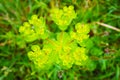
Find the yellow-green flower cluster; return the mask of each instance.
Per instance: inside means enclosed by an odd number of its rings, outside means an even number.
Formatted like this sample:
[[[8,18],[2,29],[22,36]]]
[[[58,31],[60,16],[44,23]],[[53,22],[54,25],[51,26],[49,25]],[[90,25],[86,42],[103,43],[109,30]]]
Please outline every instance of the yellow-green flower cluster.
[[[73,64],[82,66],[83,64],[84,66],[84,63],[87,59],[88,58],[86,54],[86,49],[82,47],[79,47],[76,42],[76,41],[71,38],[70,34],[69,34],[65,32],[60,32],[62,33],[58,33],[57,36],[57,40],[53,42],[55,42],[54,46],[52,42],[51,45],[53,45],[54,48],[53,49],[54,53],[57,54],[58,58],[57,56],[58,59],[55,61],[57,61],[57,65],[58,64],[64,68],[71,68]]]
[[[84,24],[78,23],[75,25],[75,28],[76,32],[71,31],[73,32],[71,32],[71,37],[76,40],[78,40],[76,41],[80,44],[85,40],[89,38],[88,32],[89,34],[90,29],[88,24]]]
[[[75,17],[76,19],[76,14],[74,10],[74,7],[72,6],[68,6],[70,7],[65,6],[65,7],[62,8],[64,9],[60,9],[56,8],[51,10],[51,16],[53,20],[58,26],[60,30],[65,30],[69,27],[68,26]]]
[[[85,53],[86,53],[86,49],[82,47],[81,48],[79,47],[78,46],[73,54],[73,56],[75,60],[75,64],[78,65],[84,65],[82,64],[86,62],[85,61],[89,58],[88,57]]]
[[[52,55],[48,53],[50,52],[46,53],[46,50],[40,49],[41,48],[37,45],[34,45],[31,47],[32,51],[28,52],[28,56],[30,60],[34,62],[34,63],[37,67],[38,68],[43,69],[47,68],[46,69],[50,67],[52,63],[52,60],[50,55]]]
[[[82,47],[79,47],[75,41],[73,41],[69,34],[65,32],[62,32],[57,34],[57,39],[55,40],[50,39],[44,43],[45,45],[44,44],[43,49],[39,50],[41,49],[37,46],[32,46],[32,50],[34,51],[30,51],[28,54],[29,57],[34,63],[35,64],[40,68],[42,69],[46,69],[47,67],[47,69],[56,64],[60,66],[65,69],[68,69],[72,67],[72,65],[75,65],[73,64],[81,66],[84,65],[88,58],[88,56],[86,54],[86,49]]]
[[[37,15],[33,15],[31,19],[30,18],[29,22],[24,22],[23,27],[22,25],[19,29],[19,31],[23,37],[24,40],[25,38],[25,41],[30,42],[31,42],[37,39],[41,38],[46,35],[45,32],[45,27],[46,29],[45,22],[45,21],[43,17],[38,18],[38,16]]]
[[[31,47],[32,51],[28,52],[28,56],[31,61],[40,69],[48,69],[52,67],[53,66],[57,65],[61,67],[61,68],[68,69],[75,65],[83,66],[86,62],[88,60],[88,56],[86,54],[87,51],[85,47],[81,45],[81,43],[89,38],[89,36],[88,34],[90,30],[88,25],[86,24],[77,23],[75,26],[75,30],[72,30],[73,28],[66,30],[67,29],[69,25],[76,16],[76,14],[74,10],[74,7],[72,6],[66,7],[66,6],[62,9],[57,9],[59,8],[53,9],[52,8],[51,12],[52,19],[58,26],[60,30],[63,30],[60,32],[53,32],[49,30],[46,27],[45,21],[43,18],[43,17],[38,18],[36,15],[33,15],[31,19],[27,22],[24,23],[23,26],[21,26],[19,30],[24,39],[28,42],[31,42],[37,39],[41,39],[42,41],[40,48],[38,45],[34,45]],[[48,31],[51,32],[48,37]]]

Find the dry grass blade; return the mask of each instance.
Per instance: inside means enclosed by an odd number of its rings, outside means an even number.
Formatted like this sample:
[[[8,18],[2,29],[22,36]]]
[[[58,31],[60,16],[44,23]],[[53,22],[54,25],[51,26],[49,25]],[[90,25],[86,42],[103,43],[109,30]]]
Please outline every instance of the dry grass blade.
[[[96,22],[97,24],[102,26],[105,27],[112,29],[116,31],[120,32],[120,29],[119,29],[115,27],[104,23],[98,22]]]

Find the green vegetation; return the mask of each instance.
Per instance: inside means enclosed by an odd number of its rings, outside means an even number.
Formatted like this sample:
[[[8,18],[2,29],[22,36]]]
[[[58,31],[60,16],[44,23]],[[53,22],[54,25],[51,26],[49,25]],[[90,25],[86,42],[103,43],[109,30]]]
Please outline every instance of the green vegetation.
[[[0,0],[0,80],[58,80],[120,80],[120,44],[119,46],[120,40],[120,11],[119,0],[22,0]]]

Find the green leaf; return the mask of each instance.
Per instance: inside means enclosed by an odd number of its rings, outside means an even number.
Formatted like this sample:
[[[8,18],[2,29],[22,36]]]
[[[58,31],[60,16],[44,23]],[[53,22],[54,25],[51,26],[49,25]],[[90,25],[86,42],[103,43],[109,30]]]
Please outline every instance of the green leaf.
[[[65,44],[71,40],[70,35],[69,34],[65,32],[60,32],[62,33],[58,33],[57,36],[57,41],[61,42],[60,43],[65,45]]]
[[[103,54],[103,52],[101,49],[94,47],[93,47],[90,52],[92,54],[90,55],[99,56]]]
[[[88,69],[88,70],[92,71],[96,69],[96,63],[91,60],[88,60],[86,63],[86,65]]]

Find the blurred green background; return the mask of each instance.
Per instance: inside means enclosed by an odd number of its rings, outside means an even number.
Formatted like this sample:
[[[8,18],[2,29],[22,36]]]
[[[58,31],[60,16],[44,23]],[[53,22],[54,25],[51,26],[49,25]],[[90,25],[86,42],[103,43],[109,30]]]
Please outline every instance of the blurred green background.
[[[95,22],[99,22],[107,24],[113,26],[120,29],[120,0],[0,0],[0,80],[52,80],[120,80],[120,32],[101,26],[98,24]],[[83,22],[91,24],[90,39],[91,42],[88,43],[90,49],[88,54],[93,62],[89,65],[89,69],[82,68],[78,66],[74,66],[72,69],[66,70],[57,71],[55,68],[45,73],[39,70],[36,70],[30,61],[27,56],[27,52],[29,51],[30,47],[33,43],[39,43],[39,41],[36,41],[32,43],[24,43],[20,42],[19,35],[19,28],[22,24],[24,22],[28,20],[33,14],[37,14],[39,16],[45,16],[48,25],[53,25],[49,18],[50,15],[49,12],[50,9],[56,7],[62,8],[64,6],[70,6],[68,5],[73,5],[77,14],[77,18],[74,22]]]

